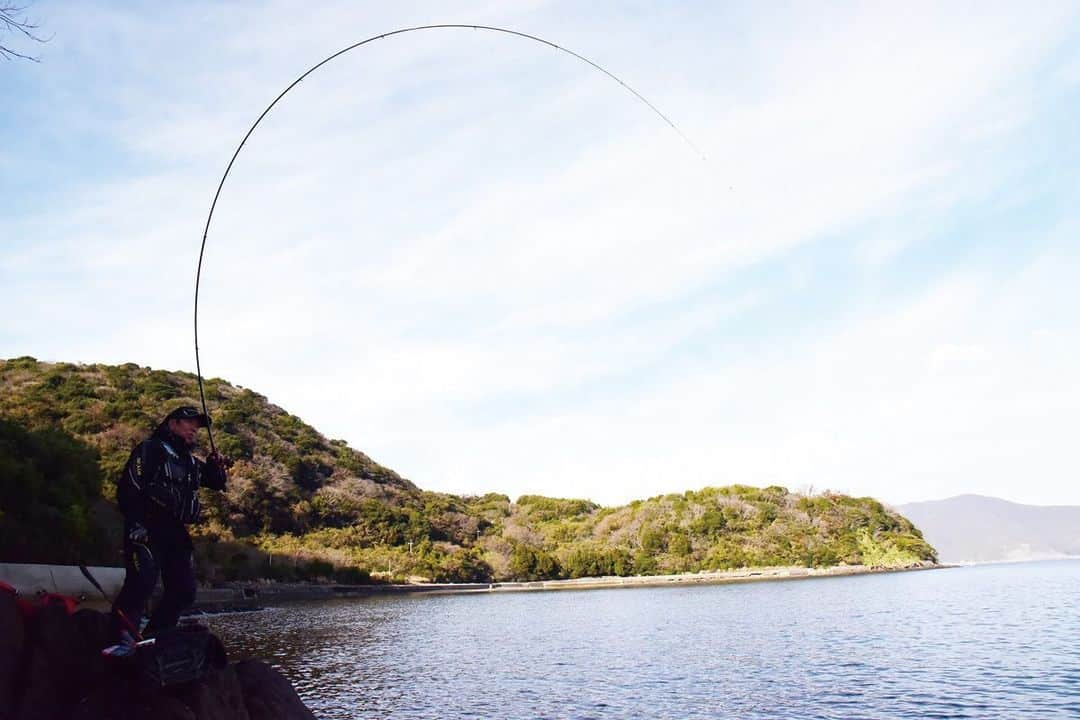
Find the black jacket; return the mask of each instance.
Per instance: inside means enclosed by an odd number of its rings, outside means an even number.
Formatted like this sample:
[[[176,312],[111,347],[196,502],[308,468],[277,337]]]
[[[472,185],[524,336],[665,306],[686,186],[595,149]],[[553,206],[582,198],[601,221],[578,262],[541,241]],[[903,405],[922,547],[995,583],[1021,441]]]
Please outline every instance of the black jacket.
[[[135,522],[150,528],[190,524],[198,522],[201,511],[198,495],[200,485],[217,490],[224,490],[227,477],[224,470],[214,463],[207,463],[193,456],[184,440],[170,432],[163,424],[152,435],[133,450],[118,483],[117,496],[121,512],[128,522]]]

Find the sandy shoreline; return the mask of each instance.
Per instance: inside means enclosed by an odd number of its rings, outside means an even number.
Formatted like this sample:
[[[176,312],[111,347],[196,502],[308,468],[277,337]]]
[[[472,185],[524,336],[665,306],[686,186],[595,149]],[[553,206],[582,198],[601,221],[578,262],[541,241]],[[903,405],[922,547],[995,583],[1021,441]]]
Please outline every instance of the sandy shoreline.
[[[230,587],[203,590],[199,592],[198,605],[203,607],[224,606],[240,601],[258,605],[282,602],[382,595],[414,595],[549,591],[724,584],[860,575],[936,569],[951,567],[947,565],[924,564],[907,568],[889,569],[874,569],[859,565],[818,568],[792,567],[744,568],[735,570],[667,575],[622,577],[616,576],[524,582],[465,583],[388,585],[325,585],[281,583],[238,584]]]
[[[520,591],[628,587],[645,587],[677,585],[714,584],[843,576],[916,570],[937,569],[945,567],[941,565],[922,565],[908,568],[886,569],[874,569],[860,565],[823,568],[789,567],[743,568],[735,570],[648,576],[582,578],[570,580],[558,580],[521,583],[499,583],[492,591]]]

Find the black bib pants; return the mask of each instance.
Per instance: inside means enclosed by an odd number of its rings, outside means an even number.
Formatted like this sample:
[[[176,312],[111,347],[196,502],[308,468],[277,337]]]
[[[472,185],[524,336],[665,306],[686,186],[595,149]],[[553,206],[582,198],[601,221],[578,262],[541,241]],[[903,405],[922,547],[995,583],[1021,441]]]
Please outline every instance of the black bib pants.
[[[176,626],[182,611],[194,603],[196,595],[193,546],[186,528],[179,523],[171,527],[167,526],[151,528],[146,544],[129,539],[129,528],[125,528],[124,554],[126,574],[123,586],[114,603],[114,609],[122,613],[122,626],[130,624],[137,627],[156,586],[159,574],[163,583],[163,593],[150,618],[147,633]]]

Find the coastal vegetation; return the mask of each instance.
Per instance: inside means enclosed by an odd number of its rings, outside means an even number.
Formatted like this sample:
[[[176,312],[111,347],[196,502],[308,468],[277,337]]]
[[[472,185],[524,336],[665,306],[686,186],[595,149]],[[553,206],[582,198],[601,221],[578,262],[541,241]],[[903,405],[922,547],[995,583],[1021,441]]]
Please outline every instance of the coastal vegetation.
[[[909,521],[872,498],[855,498],[832,492],[805,495],[782,488],[730,485],[657,496],[617,507],[604,507],[587,500],[505,495],[460,496],[426,491],[341,441],[329,439],[256,392],[212,378],[204,383],[218,448],[236,459],[227,492],[205,494],[206,522],[196,529],[200,574],[206,582],[237,579],[318,580],[347,583],[393,580],[477,582],[658,574],[779,565],[822,567],[843,563],[895,567],[936,560],[935,551]],[[25,356],[0,363],[0,561],[118,564],[119,519],[112,505],[115,482],[134,444],[145,438],[168,410],[180,404],[197,404],[196,376],[127,364],[116,366],[41,362]]]

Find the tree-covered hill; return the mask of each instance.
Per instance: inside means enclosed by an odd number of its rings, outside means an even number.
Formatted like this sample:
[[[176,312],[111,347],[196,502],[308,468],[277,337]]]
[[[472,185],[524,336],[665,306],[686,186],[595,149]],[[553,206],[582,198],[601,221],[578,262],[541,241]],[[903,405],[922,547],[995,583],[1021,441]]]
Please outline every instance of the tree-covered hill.
[[[620,507],[602,507],[589,501],[524,496],[513,502],[503,494],[464,497],[424,491],[340,440],[331,440],[253,391],[214,378],[205,383],[217,446],[237,459],[226,494],[206,492],[207,522],[198,529],[200,568],[204,580],[248,578],[364,580],[371,574],[445,581],[524,579],[665,573],[766,565],[903,564],[935,559],[935,553],[909,521],[874,500],[829,493],[807,497],[776,486],[763,489],[737,485],[656,497]],[[25,357],[0,362],[0,561],[116,562],[117,517],[110,507],[117,477],[131,449],[177,404],[197,404],[196,376],[141,367],[44,363]]]

